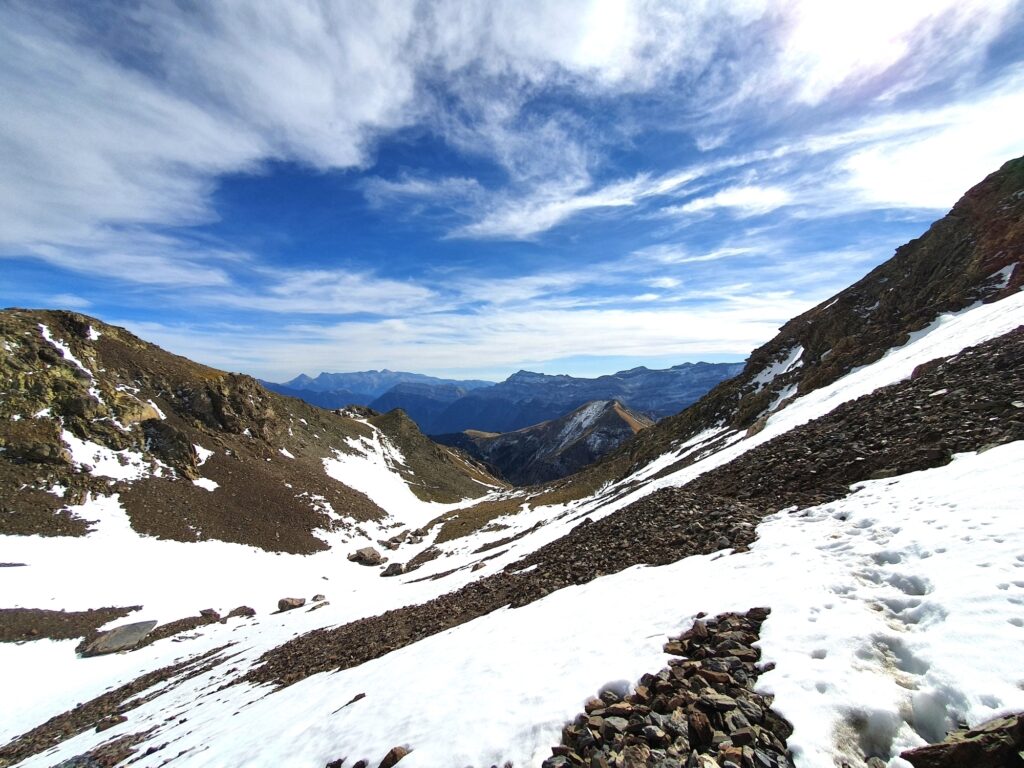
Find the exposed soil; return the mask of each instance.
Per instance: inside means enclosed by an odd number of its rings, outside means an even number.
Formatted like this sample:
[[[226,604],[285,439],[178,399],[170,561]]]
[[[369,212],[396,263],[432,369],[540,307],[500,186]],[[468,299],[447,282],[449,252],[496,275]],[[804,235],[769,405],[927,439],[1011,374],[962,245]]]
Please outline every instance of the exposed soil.
[[[76,612],[18,608],[0,608],[0,642],[19,642],[35,640],[44,638],[60,640],[94,636],[101,626],[141,609],[141,605],[129,607],[109,607]]]

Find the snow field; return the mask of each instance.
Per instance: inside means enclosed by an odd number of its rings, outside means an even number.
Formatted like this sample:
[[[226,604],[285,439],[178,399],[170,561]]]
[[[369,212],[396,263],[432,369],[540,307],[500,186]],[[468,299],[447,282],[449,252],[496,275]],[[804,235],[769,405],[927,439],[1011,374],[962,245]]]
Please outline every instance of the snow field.
[[[128,714],[129,722],[102,734],[86,733],[25,766],[50,765],[120,733],[136,732],[181,714],[188,722],[168,726],[151,741],[189,751],[189,766],[322,765],[341,756],[379,761],[390,747],[404,743],[415,749],[403,762],[414,768],[498,764],[510,758],[517,766],[537,766],[559,739],[561,726],[581,709],[583,701],[610,680],[633,680],[664,665],[663,640],[689,625],[697,611],[715,613],[766,604],[774,610],[762,629],[763,660],[778,665],[760,678],[763,689],[777,694],[776,707],[796,725],[790,743],[800,767],[828,765],[861,749],[888,757],[962,718],[973,724],[1006,710],[1024,708],[1024,657],[1020,653],[1024,629],[1011,621],[1024,615],[1024,534],[1017,520],[1024,481],[1014,469],[1024,461],[1024,442],[960,456],[949,466],[864,484],[849,498],[797,513],[780,513],[767,519],[750,553],[695,556],[664,567],[636,567],[579,587],[569,587],[521,609],[499,611],[352,669],[316,675],[277,693],[238,685],[212,694],[221,683],[220,670],[193,680]],[[156,753],[139,761],[139,766],[158,766],[167,755]],[[367,697],[343,708],[359,692]],[[238,630],[244,645],[252,632]]]

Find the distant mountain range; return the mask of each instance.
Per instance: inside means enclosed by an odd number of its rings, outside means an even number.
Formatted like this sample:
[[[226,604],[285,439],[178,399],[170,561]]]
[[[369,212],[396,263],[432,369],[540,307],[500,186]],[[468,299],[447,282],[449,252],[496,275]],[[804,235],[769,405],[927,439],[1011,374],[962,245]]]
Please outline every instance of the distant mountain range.
[[[743,370],[743,363],[713,363],[697,362],[656,370],[640,367],[591,379],[520,371],[498,384],[476,380],[447,380],[411,373],[387,371],[373,371],[358,373],[322,373],[315,378],[303,375],[282,384],[264,383],[269,389],[327,408],[338,408],[350,404],[366,405],[380,412],[402,407],[426,434],[445,434],[462,432],[468,429],[499,433],[517,430],[566,415],[588,402],[599,400],[617,400],[626,407],[655,420],[673,414],[696,401],[716,385]]]
[[[476,388],[493,386],[495,382],[479,380],[455,380],[438,378],[416,373],[384,369],[358,372],[338,373],[322,372],[314,378],[302,373],[289,381],[278,383],[261,380],[261,384],[272,391],[301,399],[311,404],[330,409],[342,408],[348,405],[372,405],[376,400],[396,387],[412,386],[411,392],[416,392],[424,388],[437,391],[434,399],[449,402]],[[399,406],[383,407],[372,406],[377,410],[386,411]],[[446,392],[458,393],[453,397],[446,399]]]
[[[528,485],[546,482],[573,474],[618,447],[641,430],[654,423],[643,415],[633,412],[614,400],[590,402],[564,416],[522,429],[499,434],[474,430],[433,437],[437,442],[459,448],[485,463],[495,474],[516,485]]]

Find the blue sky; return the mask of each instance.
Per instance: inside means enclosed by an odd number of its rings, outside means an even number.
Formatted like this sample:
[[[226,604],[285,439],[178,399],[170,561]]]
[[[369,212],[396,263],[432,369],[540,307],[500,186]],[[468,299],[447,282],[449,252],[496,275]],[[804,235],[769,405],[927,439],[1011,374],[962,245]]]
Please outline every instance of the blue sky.
[[[503,378],[519,368],[584,375],[694,360],[739,360],[784,322],[857,279],[944,213],[966,189],[1024,149],[1024,6],[1007,0],[808,2],[382,2],[53,3],[13,1],[0,5],[0,300],[5,306],[77,308],[204,363],[280,381],[298,374],[388,367],[456,377]]]

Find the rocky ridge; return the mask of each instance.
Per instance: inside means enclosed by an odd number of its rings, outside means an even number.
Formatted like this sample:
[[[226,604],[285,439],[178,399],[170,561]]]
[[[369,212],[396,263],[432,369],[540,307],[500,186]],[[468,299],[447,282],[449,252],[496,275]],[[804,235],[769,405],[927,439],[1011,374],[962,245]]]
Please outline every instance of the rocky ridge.
[[[619,479],[715,424],[744,432],[795,398],[830,384],[856,368],[872,364],[894,347],[900,346],[942,314],[960,311],[978,302],[993,302],[1018,291],[1024,286],[1024,157],[1009,161],[966,193],[947,215],[935,222],[926,233],[898,248],[892,257],[831,299],[787,322],[772,340],[752,352],[741,373],[714,388],[697,403],[655,425],[573,479],[582,488],[591,488],[604,480]]]

